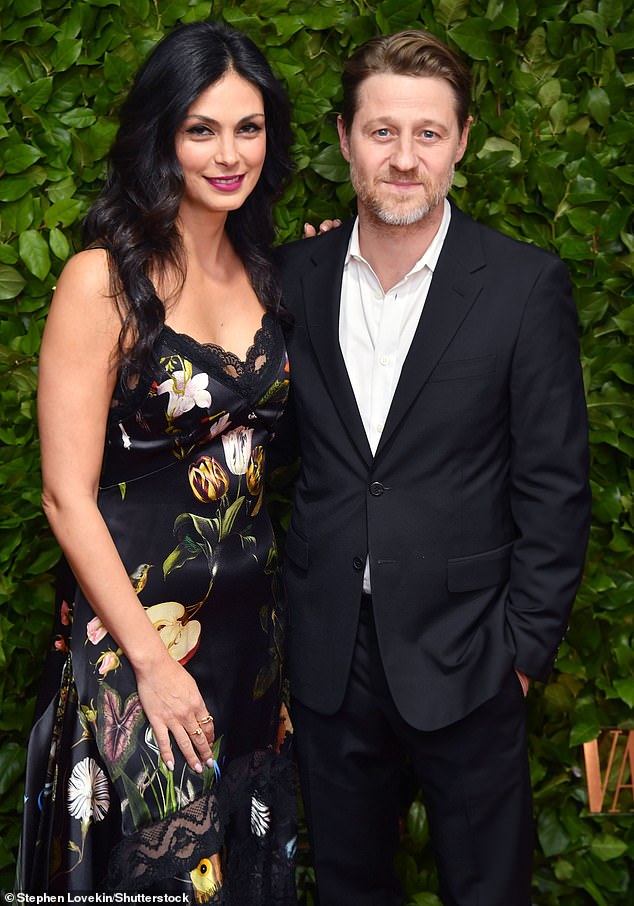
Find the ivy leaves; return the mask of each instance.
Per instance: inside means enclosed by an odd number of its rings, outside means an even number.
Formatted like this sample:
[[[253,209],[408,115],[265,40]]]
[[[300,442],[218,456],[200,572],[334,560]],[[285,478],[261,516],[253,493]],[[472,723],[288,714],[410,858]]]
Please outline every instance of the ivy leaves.
[[[553,250],[566,261],[572,276],[582,332],[581,343],[591,428],[594,517],[585,578],[558,661],[558,672],[543,693],[529,696],[532,764],[538,834],[535,899],[541,906],[630,902],[634,837],[630,822],[615,816],[589,817],[578,748],[602,726],[632,727],[634,655],[633,503],[634,267],[634,104],[634,0],[257,0],[5,0],[0,10],[0,392],[3,416],[0,428],[0,664],[11,667],[0,672],[0,777],[0,868],[4,885],[10,889],[17,837],[27,712],[41,664],[52,611],[51,569],[58,555],[40,511],[35,415],[37,353],[51,292],[65,260],[79,245],[79,225],[105,175],[105,156],[116,131],[116,109],[137,67],[155,42],[177,23],[218,16],[251,35],[289,89],[294,115],[296,175],[275,212],[279,241],[300,238],[304,222],[349,214],[354,200],[338,145],[336,126],[342,63],[356,47],[378,32],[422,25],[460,51],[470,64],[474,76],[473,123],[467,155],[456,176],[453,198],[465,211],[508,234]],[[400,863],[411,903],[438,904],[423,805],[412,803]],[[191,533],[203,546],[204,535]]]

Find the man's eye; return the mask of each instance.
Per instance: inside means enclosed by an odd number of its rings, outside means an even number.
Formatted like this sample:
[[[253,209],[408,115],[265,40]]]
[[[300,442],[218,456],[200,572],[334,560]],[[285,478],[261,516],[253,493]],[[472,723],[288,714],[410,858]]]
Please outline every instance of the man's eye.
[[[426,139],[430,140],[435,138],[436,137],[436,133],[434,131],[430,130],[423,130],[422,135],[424,139]]]
[[[380,138],[389,137],[390,133],[390,132],[389,128],[385,127],[379,129],[375,131],[375,135]]]

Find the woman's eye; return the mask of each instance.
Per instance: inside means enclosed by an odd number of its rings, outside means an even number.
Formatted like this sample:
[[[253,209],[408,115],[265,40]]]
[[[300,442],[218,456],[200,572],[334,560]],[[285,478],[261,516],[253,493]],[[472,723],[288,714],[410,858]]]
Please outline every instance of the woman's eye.
[[[205,136],[212,135],[213,133],[209,126],[202,124],[196,124],[188,127],[186,131],[188,135],[197,136]]]
[[[249,122],[249,123],[244,124],[240,127],[239,132],[243,134],[250,134],[254,135],[260,133],[263,127],[256,123]]]

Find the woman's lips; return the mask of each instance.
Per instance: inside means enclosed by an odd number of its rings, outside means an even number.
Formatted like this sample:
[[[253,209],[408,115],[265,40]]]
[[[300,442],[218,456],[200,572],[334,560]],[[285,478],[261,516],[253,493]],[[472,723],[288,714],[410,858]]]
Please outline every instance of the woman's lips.
[[[245,174],[243,174],[226,177],[205,177],[208,183],[216,189],[223,192],[231,192],[241,188],[245,178]]]

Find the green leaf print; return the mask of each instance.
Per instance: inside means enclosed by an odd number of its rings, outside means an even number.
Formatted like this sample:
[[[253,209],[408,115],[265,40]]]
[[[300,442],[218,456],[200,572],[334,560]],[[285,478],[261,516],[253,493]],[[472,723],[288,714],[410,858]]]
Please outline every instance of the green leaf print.
[[[133,822],[136,828],[151,822],[152,818],[150,811],[134,781],[123,772],[121,772],[121,777],[127,798],[129,807]]]
[[[195,559],[204,553],[200,545],[196,543],[188,536],[180,542],[174,550],[168,555],[163,564],[163,574],[165,579],[173,571],[182,567],[186,563]]]

